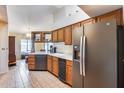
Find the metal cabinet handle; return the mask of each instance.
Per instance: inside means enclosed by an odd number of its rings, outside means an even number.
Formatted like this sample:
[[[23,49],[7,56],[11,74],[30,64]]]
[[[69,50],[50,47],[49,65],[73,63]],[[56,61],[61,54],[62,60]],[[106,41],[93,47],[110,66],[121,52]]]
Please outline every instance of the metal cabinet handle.
[[[83,76],[87,75],[86,74],[85,71],[85,53],[86,49],[85,51],[86,47],[85,49],[86,43],[86,37],[84,35],[83,40]]]
[[[83,37],[81,35],[80,42],[80,75],[82,75],[82,54],[83,42]]]
[[[124,62],[124,59],[122,59],[121,62]]]

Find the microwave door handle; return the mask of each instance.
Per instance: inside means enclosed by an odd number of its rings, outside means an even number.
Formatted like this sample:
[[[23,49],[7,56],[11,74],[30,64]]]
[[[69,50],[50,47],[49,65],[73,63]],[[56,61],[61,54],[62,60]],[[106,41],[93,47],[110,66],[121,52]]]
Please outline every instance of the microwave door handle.
[[[86,74],[85,69],[86,71],[85,66],[85,58],[86,46],[86,37],[84,35],[83,40],[83,74],[84,78]]]
[[[80,75],[82,75],[82,55],[83,49],[82,51],[83,47],[83,37],[81,35],[80,40]]]

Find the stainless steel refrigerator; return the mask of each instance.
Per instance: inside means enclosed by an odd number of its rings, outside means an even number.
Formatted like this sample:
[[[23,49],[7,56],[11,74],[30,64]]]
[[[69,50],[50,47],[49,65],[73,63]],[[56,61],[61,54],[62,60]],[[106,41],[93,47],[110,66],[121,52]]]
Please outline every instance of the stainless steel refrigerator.
[[[121,26],[117,26],[115,20],[110,20],[106,21],[93,24],[86,25],[77,29],[76,28],[74,32],[73,30],[73,53],[72,80],[72,87],[77,88],[109,88],[124,87],[124,44],[124,34],[123,27]]]

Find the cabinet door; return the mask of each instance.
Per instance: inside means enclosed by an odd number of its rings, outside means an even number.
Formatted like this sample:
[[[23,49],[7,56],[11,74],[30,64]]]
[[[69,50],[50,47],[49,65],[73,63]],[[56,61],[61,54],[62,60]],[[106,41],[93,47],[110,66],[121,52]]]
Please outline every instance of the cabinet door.
[[[49,56],[48,56],[47,60],[48,58],[47,63],[47,67],[48,71],[52,72],[52,58],[53,57]]]
[[[54,57],[53,58],[53,74],[57,76],[58,76],[58,58]]]
[[[35,70],[35,55],[29,55],[28,58],[28,69],[31,70]]]
[[[41,32],[41,42],[43,42],[44,44],[45,40],[45,32]]]
[[[59,29],[58,32],[58,40],[59,42],[63,42],[64,40],[64,29],[62,28],[63,29]]]
[[[100,16],[98,18],[98,22],[103,21],[111,20],[112,19],[116,19],[117,25],[121,25],[122,23],[122,10],[121,9],[114,11]]]
[[[68,61],[67,59],[66,64],[66,82],[70,85],[72,86],[72,61]]]
[[[95,18],[91,18],[93,19],[89,19],[81,22],[81,26],[87,25],[88,24],[92,24],[96,22]]]
[[[58,40],[58,31],[53,31],[52,34],[52,40],[53,42],[57,42]]]
[[[16,60],[15,51],[15,36],[9,36],[9,64],[11,65],[12,64],[16,64]]]
[[[75,23],[77,24],[73,24],[72,27],[72,31],[73,31],[81,26],[81,23]]]
[[[64,35],[64,39],[65,45],[71,45],[72,43],[72,27],[70,26],[66,27],[65,26]]]

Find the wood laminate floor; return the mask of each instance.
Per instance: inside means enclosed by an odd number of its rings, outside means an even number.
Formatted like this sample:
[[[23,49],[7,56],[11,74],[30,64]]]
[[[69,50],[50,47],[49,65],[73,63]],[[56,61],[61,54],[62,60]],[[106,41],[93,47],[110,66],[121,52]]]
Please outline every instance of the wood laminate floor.
[[[11,66],[9,69],[8,73],[7,73],[0,75],[0,88],[68,88],[71,87],[67,85],[60,81],[60,80],[50,73],[46,71],[28,71],[27,67],[27,63],[26,65],[25,60],[19,60],[21,61],[17,61],[17,65],[15,66]]]

